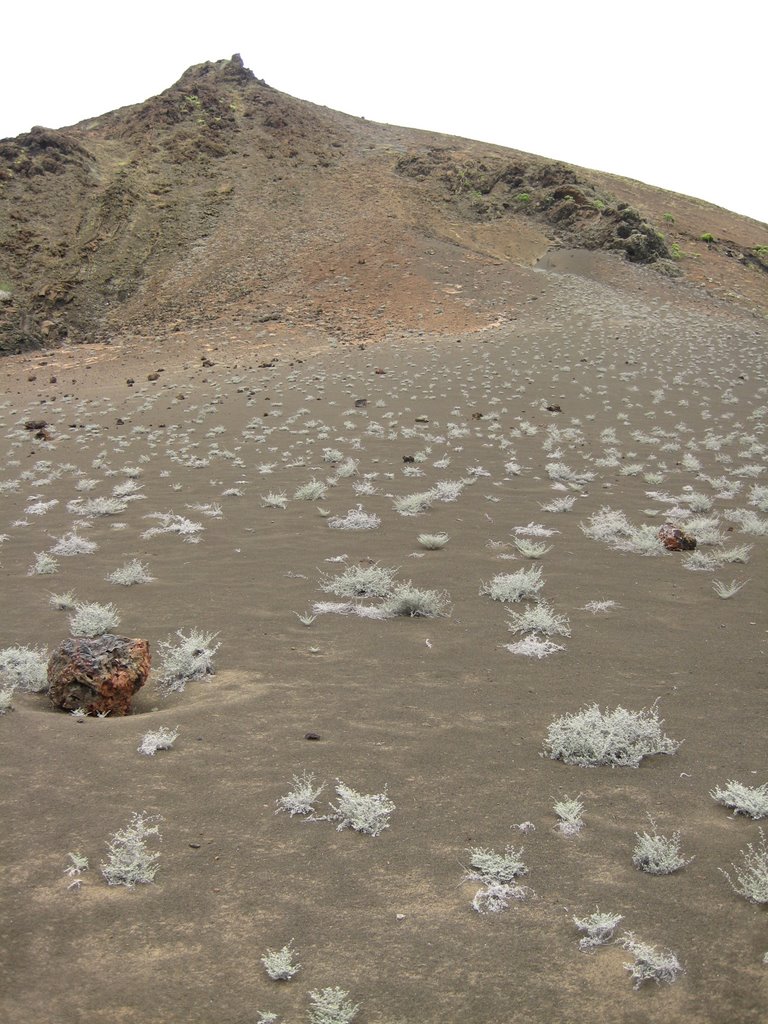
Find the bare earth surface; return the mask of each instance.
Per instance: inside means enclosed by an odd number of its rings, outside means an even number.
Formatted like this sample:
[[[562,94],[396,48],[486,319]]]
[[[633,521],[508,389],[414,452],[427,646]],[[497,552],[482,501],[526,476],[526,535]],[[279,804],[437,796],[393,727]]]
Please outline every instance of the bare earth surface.
[[[53,710],[45,694],[15,691],[12,710],[1,716],[5,880],[0,895],[0,1016],[17,1024],[251,1023],[268,1010],[290,1023],[306,1019],[309,990],[340,985],[360,1007],[360,1023],[554,1022],[759,1024],[768,1004],[767,911],[735,894],[722,874],[759,835],[759,824],[716,805],[709,792],[732,778],[752,787],[765,783],[765,656],[768,639],[767,392],[765,321],[607,254],[561,251],[535,268],[454,266],[443,290],[476,288],[503,318],[483,330],[425,333],[358,347],[277,323],[239,332],[231,327],[9,357],[2,365],[2,574],[4,598],[0,644],[52,648],[68,635],[67,613],[50,605],[50,592],[118,606],[121,632],[158,644],[182,628],[219,632],[215,674],[163,698],[152,674],[128,718],[84,719]],[[645,759],[639,768],[572,767],[541,755],[553,719],[593,703],[639,711],[656,703],[678,752]],[[320,582],[366,559],[400,570],[397,578],[450,595],[449,615],[378,620],[327,612],[302,625],[315,602],[337,600]],[[541,659],[510,653],[509,608],[478,593],[484,580],[541,564],[545,597],[571,624],[559,651]],[[397,809],[378,838],[273,812],[304,769],[327,783],[317,814],[326,814],[338,779],[364,794],[387,792]],[[693,521],[717,569],[690,571],[685,553],[646,557],[588,538],[579,526],[606,505],[638,525]],[[674,984],[631,986],[627,952],[613,944],[582,954],[572,919],[596,908],[624,915],[620,928],[678,956],[684,971]],[[109,887],[100,872],[108,839],[137,812],[162,816],[159,869],[154,884]],[[465,881],[471,848],[503,849],[522,846],[530,892],[503,913],[480,915],[470,905],[479,883]],[[689,865],[669,877],[647,876],[631,864],[635,833],[649,829],[649,814],[664,835],[678,830]],[[30,565],[79,523],[79,533],[99,545],[93,553],[61,558],[55,575],[28,575]],[[139,488],[120,514],[84,519],[70,501],[102,496],[130,478]],[[429,490],[442,481],[464,481],[454,502],[434,500],[422,515],[399,515],[393,499]],[[260,957],[293,939],[302,969],[290,983],[269,980]],[[168,511],[203,525],[193,544],[174,534],[144,538],[153,514]],[[558,832],[552,804],[580,794],[586,827],[572,838]],[[552,531],[540,563],[524,558],[512,541],[530,523]],[[155,582],[120,588],[104,578],[134,557],[146,564]],[[136,752],[144,733],[162,726],[180,729],[174,747],[149,757]],[[359,505],[381,523],[368,531],[329,527]],[[63,872],[71,850],[91,861],[78,889]],[[313,478],[332,484],[320,502],[296,500],[295,490]],[[714,594],[714,580],[749,582],[728,601]],[[416,539],[423,532],[450,535],[442,550],[424,550]],[[32,418],[48,421],[48,441],[23,428]],[[556,513],[540,507],[571,495],[573,510]],[[269,492],[285,494],[286,508],[264,507]],[[723,561],[746,544],[748,564]],[[584,609],[590,601],[617,602],[604,613]]]

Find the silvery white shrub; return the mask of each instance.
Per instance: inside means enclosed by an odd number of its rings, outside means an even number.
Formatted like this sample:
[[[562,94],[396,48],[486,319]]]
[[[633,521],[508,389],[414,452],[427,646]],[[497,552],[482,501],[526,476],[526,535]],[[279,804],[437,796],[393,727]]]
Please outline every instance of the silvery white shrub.
[[[154,756],[157,751],[171,749],[179,734],[179,728],[172,730],[166,727],[160,727],[159,729],[145,733],[142,737],[140,745],[137,749],[139,753],[149,756]]]
[[[98,546],[95,542],[89,540],[81,536],[75,531],[71,531],[70,533],[58,539],[54,545],[50,550],[50,554],[66,557],[71,557],[82,554],[90,554],[97,550]]]
[[[503,854],[481,848],[473,848],[470,852],[470,865],[472,870],[465,874],[464,879],[468,881],[478,881],[482,883],[482,888],[478,889],[472,901],[472,908],[480,914],[504,912],[508,907],[511,899],[524,899],[528,893],[528,888],[517,884],[514,879],[526,874],[528,870],[522,859],[522,849],[518,850],[509,845]]]
[[[648,556],[656,556],[666,554],[666,549],[660,539],[656,528],[649,525],[641,525],[637,527],[633,527],[629,536],[617,538],[613,545],[618,550]]]
[[[583,931],[587,934],[579,940],[580,951],[591,952],[597,947],[610,941],[617,926],[623,919],[622,915],[600,912],[598,907],[595,912],[584,918],[573,917],[572,920],[579,931]]]
[[[301,965],[294,962],[293,938],[289,943],[277,951],[270,949],[260,958],[269,977],[273,980],[289,981],[301,969]]]
[[[197,629],[191,629],[189,635],[185,635],[181,629],[175,632],[179,642],[174,642],[172,637],[160,642],[157,649],[160,663],[157,682],[159,689],[167,695],[172,692],[182,692],[187,682],[202,678],[207,675],[214,675],[213,659],[222,644],[213,642],[218,635],[217,632],[207,633]]]
[[[745,850],[740,851],[744,863],[740,865],[732,864],[736,877],[735,883],[727,871],[720,869],[735,892],[751,902],[759,904],[768,904],[768,847],[763,829],[759,828],[760,842],[756,847],[750,842]]]
[[[72,880],[67,888],[79,890],[82,882],[79,876],[85,871],[89,870],[89,861],[87,857],[75,852],[69,852],[68,856],[70,863],[64,868],[64,874]]]
[[[336,793],[338,798],[338,804],[331,803],[332,819],[338,821],[337,832],[349,828],[360,833],[376,837],[385,829],[389,828],[389,818],[396,805],[387,797],[386,788],[381,794],[360,794],[337,779]]]
[[[331,464],[341,462],[343,458],[343,453],[337,449],[325,448],[323,451],[323,461]]]
[[[60,594],[50,593],[49,604],[54,608],[58,610],[69,611],[74,610],[77,602],[75,594],[71,591],[67,591]]]
[[[267,494],[261,496],[262,507],[286,509],[288,500],[285,492],[268,492]]]
[[[77,602],[74,611],[69,620],[70,626],[70,632],[73,637],[81,637],[94,638],[110,632],[116,629],[120,622],[120,618],[117,608],[112,604],[101,604],[93,602]]]
[[[314,479],[296,489],[293,496],[295,500],[314,501],[321,500],[327,495],[327,486],[324,482]]]
[[[518,551],[527,558],[536,559],[540,558],[552,550],[552,546],[548,545],[544,542],[536,542],[528,540],[524,538],[514,538],[514,544]]]
[[[537,634],[530,634],[522,640],[515,643],[502,645],[506,650],[513,654],[541,659],[566,648],[550,640],[542,640]]]
[[[376,563],[372,565],[349,565],[339,575],[322,577],[320,583],[321,588],[324,592],[331,593],[343,598],[382,598],[391,593],[398,570],[393,568],[389,568]]]
[[[321,990],[312,990],[309,994],[311,1005],[309,1011],[309,1019],[312,1024],[349,1024],[358,1013],[359,1005],[350,1003],[349,992],[337,987],[329,987]]]
[[[394,500],[394,509],[400,514],[406,516],[412,516],[424,513],[430,509],[434,500],[434,496],[432,491],[418,493],[399,497]]]
[[[13,708],[13,701],[14,689],[9,686],[4,688],[0,688],[0,715],[3,715]]]
[[[541,510],[553,513],[563,513],[572,510],[576,500],[575,496],[571,495],[554,499],[548,503],[540,506]]]
[[[200,533],[204,530],[203,525],[175,513],[150,513],[143,518],[148,519],[156,519],[160,525],[145,530],[141,535],[142,539],[148,539],[167,534],[175,534],[182,537],[186,542],[198,542]]]
[[[664,836],[657,833],[655,823],[651,817],[650,821],[653,831],[653,835],[647,832],[635,834],[637,840],[632,854],[632,862],[635,867],[649,874],[656,875],[664,875],[671,874],[681,869],[692,861],[684,858],[681,851],[680,832],[675,832],[669,837]]]
[[[147,816],[143,813],[134,812],[128,825],[123,829],[118,830],[107,843],[108,856],[106,861],[101,864],[101,871],[109,885],[124,885],[131,888],[136,884],[147,884],[153,882],[158,868],[159,853],[151,851],[147,845],[147,840],[153,837],[159,837],[159,824],[162,819],[157,816]]]
[[[35,560],[28,570],[28,575],[48,575],[57,573],[59,569],[59,561],[47,552],[37,552],[35,555]]]
[[[719,560],[724,564],[746,564],[749,560],[753,545],[735,545],[730,547],[718,550],[716,553]]]
[[[75,499],[67,504],[67,511],[78,516],[91,517],[109,516],[120,514],[128,509],[127,503],[119,497],[96,497],[84,499]]]
[[[527,895],[528,887],[497,882],[490,880],[477,890],[471,904],[474,910],[480,914],[499,913],[508,909],[511,899],[523,899]]]
[[[501,602],[518,602],[525,599],[531,599],[535,597],[544,585],[541,568],[537,566],[526,569],[521,569],[514,573],[497,574],[488,583],[482,582],[480,590],[480,594]]]
[[[664,721],[659,720],[655,706],[648,710],[630,711],[620,706],[611,711],[601,711],[597,703],[573,713],[564,715],[550,724],[544,744],[546,755],[572,765],[585,766],[607,765],[625,767],[638,767],[643,757],[659,754],[674,754],[681,745],[664,735],[661,730]]]
[[[492,880],[507,884],[511,883],[516,878],[527,874],[528,870],[522,858],[523,849],[516,849],[512,846],[507,846],[502,854],[480,847],[470,849],[470,865],[473,870],[465,876],[467,880],[487,881]]]
[[[571,836],[579,833],[584,826],[583,816],[584,806],[579,798],[570,798],[566,797],[554,803],[553,809],[558,819],[558,829],[563,835]]]
[[[698,571],[713,572],[722,567],[723,562],[716,552],[709,553],[699,550],[694,550],[682,560],[682,567],[691,571]]]
[[[593,600],[584,605],[582,610],[590,611],[593,614],[609,611],[613,608],[621,606],[616,601],[610,600]]]
[[[420,546],[428,550],[438,550],[443,548],[449,542],[449,536],[444,533],[433,534],[423,533],[418,535],[417,539]]]
[[[447,593],[434,590],[417,588],[409,581],[404,583],[397,584],[392,591],[384,600],[381,606],[382,617],[442,617],[450,614],[450,599]]]
[[[360,504],[354,509],[349,509],[345,516],[339,516],[331,517],[328,521],[329,527],[335,529],[347,529],[351,530],[374,529],[379,527],[381,523],[380,517],[373,513],[366,513]]]
[[[439,501],[443,503],[450,503],[457,500],[466,485],[466,481],[461,480],[459,481],[439,481],[435,485],[428,493],[434,501]]]
[[[114,571],[106,577],[107,581],[116,585],[129,586],[148,583],[154,581],[155,577],[151,576],[146,565],[136,558],[124,564],[121,568]]]
[[[738,582],[734,579],[729,585],[723,581],[715,580],[712,584],[716,594],[723,599],[728,599],[734,596],[745,586],[748,580]]]
[[[514,633],[539,633],[549,636],[557,635],[570,637],[571,633],[569,621],[566,616],[555,613],[554,609],[546,602],[542,600],[536,604],[526,608],[521,613],[509,611],[508,629]]]
[[[308,627],[312,625],[316,618],[316,614],[306,613],[302,613],[294,612],[294,613],[302,624]]]
[[[48,655],[45,648],[35,648],[24,646],[12,646],[0,650],[0,678],[6,686],[13,690],[17,688],[31,692],[39,692],[48,687],[47,671]]]
[[[652,980],[658,984],[662,982],[671,983],[675,981],[683,969],[674,953],[668,950],[659,950],[653,946],[638,940],[632,932],[627,932],[619,941],[620,945],[631,953],[634,958],[632,962],[624,964],[625,969],[629,971],[635,981],[634,988],[638,989],[645,981]]]
[[[336,467],[336,475],[342,479],[351,477],[357,474],[359,461],[349,457]]]
[[[768,486],[760,485],[753,485],[750,489],[748,500],[750,504],[756,506],[759,511],[768,513]]]
[[[711,797],[720,804],[733,810],[734,815],[743,815],[748,816],[755,820],[768,816],[768,784],[754,787],[747,786],[735,780],[729,780],[724,787],[718,787],[710,792]]]
[[[291,817],[297,814],[308,815],[314,812],[316,803],[326,783],[316,786],[314,773],[305,771],[301,775],[293,775],[293,788],[286,795],[281,797],[276,802],[278,810],[274,813],[287,812]]]

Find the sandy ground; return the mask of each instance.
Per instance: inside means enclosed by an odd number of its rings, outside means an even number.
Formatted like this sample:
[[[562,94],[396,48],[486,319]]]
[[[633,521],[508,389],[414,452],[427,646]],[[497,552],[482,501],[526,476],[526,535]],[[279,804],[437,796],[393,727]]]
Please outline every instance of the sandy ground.
[[[172,337],[157,345],[87,347],[4,361],[2,605],[0,644],[52,648],[68,635],[67,615],[49,605],[51,591],[118,606],[122,632],[158,644],[179,629],[218,631],[217,674],[163,698],[151,676],[126,719],[83,719],[53,710],[44,693],[15,692],[14,709],[1,717],[4,820],[0,987],[1,1016],[15,1024],[142,1024],[146,1021],[249,1024],[270,1010],[289,1023],[306,1019],[309,990],[340,985],[360,1005],[359,1022],[669,1022],[739,1024],[764,1020],[768,989],[766,910],[733,893],[721,872],[760,839],[759,824],[719,807],[708,794],[728,780],[765,784],[765,652],[768,639],[766,535],[750,535],[727,513],[750,508],[752,487],[766,484],[766,328],[713,303],[690,308],[648,275],[608,280],[604,262],[561,255],[516,277],[505,323],[481,333],[330,347],[267,330],[248,347],[229,337]],[[541,755],[552,719],[593,703],[639,710],[655,703],[679,752],[645,759],[639,769],[571,767]],[[749,563],[689,572],[680,553],[645,558],[588,538],[579,527],[604,505],[624,512],[633,523],[660,524],[693,493],[709,497],[723,540],[705,553],[750,543]],[[544,597],[571,622],[561,650],[541,660],[509,653],[508,607],[479,594],[482,581],[532,565],[513,545],[514,531],[533,522],[553,531],[543,559]],[[370,620],[320,613],[308,627],[297,618],[325,599],[319,580],[364,559],[399,568],[399,578],[450,595],[448,617]],[[317,810],[325,813],[337,779],[365,794],[386,791],[397,808],[377,839],[273,811],[303,769],[328,782]],[[676,953],[685,971],[674,984],[632,988],[625,951],[613,944],[584,955],[572,919],[596,907],[624,916],[619,928]],[[109,887],[100,873],[107,841],[137,811],[162,816],[159,868],[154,885]],[[530,894],[501,914],[480,915],[470,905],[479,883],[463,881],[472,848],[502,849],[523,846]],[[81,521],[66,505],[74,499],[110,495],[129,469],[143,495],[117,516],[91,518],[79,531],[99,545],[93,554],[61,558],[56,575],[27,575],[34,558]],[[689,866],[665,878],[643,874],[630,861],[636,833],[649,829],[648,814],[666,836],[679,829]],[[397,514],[392,499],[470,477],[458,498],[415,517]],[[171,511],[204,525],[196,545],[174,535],[144,538],[149,514]],[[288,984],[269,981],[260,957],[293,939],[302,969]],[[582,795],[585,829],[569,839],[557,831],[553,801]],[[105,581],[107,574],[134,557],[145,562],[156,581],[124,589]],[[180,729],[174,748],[146,758],[136,751],[143,734],[161,726]],[[329,522],[359,505],[382,521],[372,530],[330,529]],[[294,491],[312,478],[334,480],[321,502],[293,500]],[[322,455],[330,447],[357,461],[356,474],[341,478]],[[91,861],[77,889],[64,874],[69,850]],[[592,479],[559,485],[545,467],[554,462]],[[712,580],[749,580],[730,601],[715,596]],[[37,442],[22,425],[31,418],[48,420],[52,440]],[[424,551],[416,537],[443,531],[451,538],[442,550]],[[577,500],[569,513],[544,512],[540,506],[570,494]],[[267,492],[285,492],[286,509],[263,507]],[[595,599],[618,603],[604,614],[584,610]],[[219,518],[189,507],[218,504]],[[376,493],[355,492],[367,480]]]

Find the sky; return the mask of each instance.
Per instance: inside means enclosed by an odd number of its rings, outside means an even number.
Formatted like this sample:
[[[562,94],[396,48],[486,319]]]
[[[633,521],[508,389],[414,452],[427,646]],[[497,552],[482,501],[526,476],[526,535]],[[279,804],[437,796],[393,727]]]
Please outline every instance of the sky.
[[[549,0],[545,2],[421,0],[379,2],[339,0],[208,1],[134,0],[128,4],[86,0],[38,0],[3,13],[0,70],[0,139],[26,132],[35,124],[58,128],[148,98],[173,84],[190,65],[240,54],[256,75],[283,92],[368,119],[473,138],[617,174],[699,198],[768,223],[766,40],[768,36],[768,5],[762,0],[732,0],[728,5],[707,0]]]

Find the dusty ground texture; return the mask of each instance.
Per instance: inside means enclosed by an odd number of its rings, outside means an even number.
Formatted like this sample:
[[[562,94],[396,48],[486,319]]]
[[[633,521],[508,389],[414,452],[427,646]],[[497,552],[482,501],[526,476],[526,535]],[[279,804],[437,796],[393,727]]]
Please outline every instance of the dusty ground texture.
[[[716,805],[709,792],[732,778],[752,787],[765,783],[766,535],[766,333],[761,321],[710,299],[682,302],[678,285],[607,255],[562,252],[533,269],[511,268],[494,284],[505,323],[485,331],[393,340],[361,348],[276,328],[257,345],[231,331],[174,335],[155,345],[126,342],[10,357],[2,364],[2,646],[52,648],[68,635],[67,614],[50,606],[51,592],[118,606],[121,632],[158,644],[182,628],[219,632],[216,673],[164,698],[152,674],[128,718],[83,719],[53,710],[45,694],[15,690],[12,709],[1,716],[4,823],[0,985],[3,1018],[13,1022],[247,1024],[269,1010],[289,1023],[306,1019],[309,990],[340,985],[360,1007],[360,1022],[572,1021],[758,1024],[768,1003],[767,910],[734,893],[722,874],[759,835],[759,824]],[[591,704],[640,710],[656,703],[678,752],[645,759],[639,768],[572,767],[541,755],[552,719]],[[297,616],[330,599],[320,580],[368,560],[399,569],[399,578],[450,595],[446,617],[383,619],[320,612],[308,627]],[[570,623],[571,635],[552,638],[564,648],[540,660],[509,652],[508,607],[479,594],[483,581],[538,564],[543,568],[543,595]],[[365,794],[387,792],[397,809],[378,838],[274,812],[294,776],[305,770],[328,782],[317,809],[326,814],[337,779]],[[654,528],[669,518],[706,537],[711,572],[686,569],[688,555],[620,552],[580,529],[605,505]],[[596,908],[624,916],[619,929],[676,954],[684,970],[675,983],[632,988],[625,951],[613,943],[585,955],[572,919]],[[153,884],[109,887],[101,873],[107,841],[136,812],[162,816],[159,868]],[[503,913],[480,915],[470,905],[479,883],[463,881],[472,848],[502,849],[523,846],[529,893]],[[649,813],[665,836],[679,830],[689,866],[670,876],[652,877],[632,867],[635,833],[647,830]],[[32,564],[75,527],[97,550],[59,560],[53,575],[28,574]],[[302,969],[291,982],[270,981],[260,957],[293,939]],[[420,515],[400,515],[394,500],[457,480],[456,501],[436,501]],[[572,838],[557,831],[553,802],[581,794],[586,827]],[[116,515],[84,517],[77,500],[108,496],[132,479],[136,488]],[[189,544],[179,535],[142,536],[167,511],[204,526]],[[530,523],[552,531],[540,562],[524,558],[512,541]],[[143,561],[155,582],[121,588],[104,578],[131,558]],[[145,733],[161,726],[180,730],[174,746],[149,758],[136,751]],[[358,506],[381,521],[371,530],[333,529],[328,524]],[[330,483],[322,501],[296,500],[295,491],[313,478]],[[65,873],[69,851],[90,859],[78,888]],[[424,550],[416,538],[421,532],[449,534],[444,549]],[[712,580],[747,583],[728,601],[716,596]],[[33,418],[47,421],[47,441],[23,427]],[[570,512],[546,512],[541,506],[571,496]],[[617,602],[602,614],[584,609],[592,600]],[[285,495],[285,508],[264,506],[268,493]],[[725,560],[745,544],[747,564]]]

